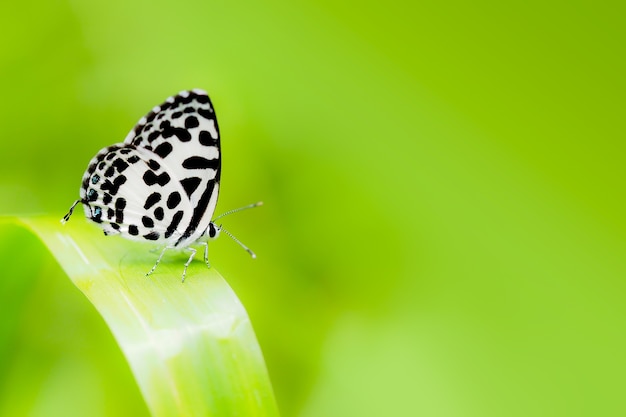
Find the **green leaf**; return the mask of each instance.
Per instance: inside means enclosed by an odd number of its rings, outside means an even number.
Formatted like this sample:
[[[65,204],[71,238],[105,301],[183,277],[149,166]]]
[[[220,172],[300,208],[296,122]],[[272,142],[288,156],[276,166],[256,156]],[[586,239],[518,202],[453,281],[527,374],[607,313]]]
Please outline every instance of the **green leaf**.
[[[183,265],[189,254],[167,253],[155,272],[149,278],[144,275],[153,265],[159,252],[150,252],[149,247],[116,237],[107,237],[80,216],[75,216],[63,227],[57,218],[40,217],[28,218],[5,218],[2,222],[22,226],[36,234],[47,247],[73,282],[84,294],[103,317],[128,361],[152,416],[279,416],[262,354],[246,312],[233,291],[214,268],[208,269],[203,261],[195,261],[190,265],[185,282],[181,283]]]

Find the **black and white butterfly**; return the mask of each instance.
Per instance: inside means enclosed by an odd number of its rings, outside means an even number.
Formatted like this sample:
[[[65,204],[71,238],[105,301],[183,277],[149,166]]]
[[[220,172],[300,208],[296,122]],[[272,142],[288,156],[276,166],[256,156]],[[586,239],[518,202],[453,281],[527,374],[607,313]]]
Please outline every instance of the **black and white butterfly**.
[[[165,246],[148,276],[154,271],[167,249],[176,248],[185,248],[192,252],[185,265],[183,273],[183,282],[188,267],[197,251],[189,245],[204,245],[205,261],[209,267],[207,240],[216,238],[222,230],[248,251],[254,259],[255,254],[214,221],[228,214],[260,205],[260,202],[225,213],[212,221],[217,202],[220,184],[221,164],[220,136],[216,115],[209,97],[204,90],[194,89],[170,97],[140,120],[127,136],[123,142],[101,149],[92,160],[83,176],[79,199],[74,203],[63,219],[63,223],[69,219],[76,205],[82,202],[86,217],[100,226],[106,235],[117,235],[132,240],[153,242]]]

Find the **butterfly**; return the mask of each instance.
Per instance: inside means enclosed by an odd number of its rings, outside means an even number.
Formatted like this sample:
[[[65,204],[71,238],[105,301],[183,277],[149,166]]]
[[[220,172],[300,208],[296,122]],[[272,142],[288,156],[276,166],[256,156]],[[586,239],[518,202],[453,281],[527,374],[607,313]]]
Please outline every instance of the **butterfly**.
[[[68,221],[78,203],[82,203],[86,217],[103,229],[105,235],[118,235],[126,239],[162,244],[163,248],[155,264],[146,275],[152,274],[168,249],[188,249],[192,253],[184,266],[182,281],[196,253],[192,245],[204,245],[204,259],[209,268],[207,240],[217,238],[222,231],[232,238],[254,258],[255,254],[215,221],[229,214],[261,205],[259,202],[227,212],[213,219],[220,187],[221,163],[220,133],[213,105],[207,93],[199,89],[192,89],[170,97],[139,120],[123,142],[103,148],[91,160],[83,176],[79,199],[74,202],[69,211],[62,219],[62,223]]]

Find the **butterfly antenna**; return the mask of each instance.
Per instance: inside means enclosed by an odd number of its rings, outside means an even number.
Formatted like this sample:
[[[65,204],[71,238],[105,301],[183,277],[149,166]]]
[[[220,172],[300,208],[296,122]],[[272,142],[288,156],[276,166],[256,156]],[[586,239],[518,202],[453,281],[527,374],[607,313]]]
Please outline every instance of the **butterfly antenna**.
[[[263,205],[263,201],[261,201],[242,207],[236,209],[230,210],[220,215],[213,219],[213,222],[228,215],[244,210],[256,207]]]
[[[219,229],[227,235],[243,248],[243,249],[247,251],[253,259],[256,259],[256,254],[245,245],[229,232],[227,230],[223,229],[221,225],[220,225]],[[250,205],[252,206],[241,208],[241,209],[255,207],[257,205]],[[240,209],[237,209],[232,211],[237,211],[242,210]]]
[[[68,212],[64,216],[61,220],[61,223],[64,224],[68,221],[70,217],[73,213],[74,209],[76,205],[82,202],[81,200],[76,200],[70,208]]]

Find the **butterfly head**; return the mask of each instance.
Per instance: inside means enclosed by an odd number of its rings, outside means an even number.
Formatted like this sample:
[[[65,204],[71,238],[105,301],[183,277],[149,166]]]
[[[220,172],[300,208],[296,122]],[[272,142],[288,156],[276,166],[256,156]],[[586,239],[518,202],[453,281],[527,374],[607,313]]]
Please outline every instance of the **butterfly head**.
[[[218,237],[222,229],[222,225],[218,226],[214,223],[210,221],[209,225],[205,231],[203,237],[208,240],[215,239]]]

